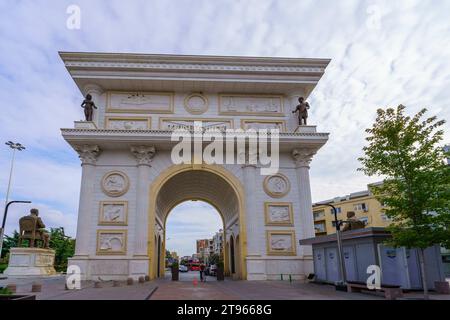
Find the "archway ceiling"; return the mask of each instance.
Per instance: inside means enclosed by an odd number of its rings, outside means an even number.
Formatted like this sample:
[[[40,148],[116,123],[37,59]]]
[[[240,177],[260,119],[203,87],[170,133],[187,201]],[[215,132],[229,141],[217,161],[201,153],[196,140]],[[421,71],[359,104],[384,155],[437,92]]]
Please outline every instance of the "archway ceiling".
[[[156,202],[157,209],[156,213],[161,221],[164,221],[172,208],[183,201],[192,200],[203,200],[208,202],[217,208],[223,217],[225,226],[238,214],[238,201],[235,193],[231,186],[222,178],[214,173],[198,170],[193,170],[180,173],[168,180],[159,191]]]

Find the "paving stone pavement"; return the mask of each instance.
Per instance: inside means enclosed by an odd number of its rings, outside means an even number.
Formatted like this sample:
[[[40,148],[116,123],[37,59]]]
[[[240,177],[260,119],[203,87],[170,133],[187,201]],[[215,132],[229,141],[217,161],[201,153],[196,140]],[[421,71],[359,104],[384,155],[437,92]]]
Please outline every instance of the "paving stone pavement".
[[[128,286],[123,281],[119,287],[113,287],[111,281],[102,282],[102,288],[94,288],[94,281],[83,281],[81,290],[65,290],[65,275],[42,278],[11,278],[0,280],[0,286],[5,286],[10,283],[15,283],[17,287],[17,294],[31,294],[31,284],[36,281],[42,284],[42,292],[36,294],[36,300],[167,300],[304,300],[361,300],[384,299],[384,297],[371,294],[359,293],[351,293],[336,291],[334,286],[309,283],[282,281],[234,281],[230,279],[223,281],[216,281],[214,277],[209,277],[207,282],[198,282],[194,285],[193,279],[198,277],[193,273],[179,278],[183,281],[171,281],[169,274],[163,279]],[[406,293],[404,299],[420,299],[422,296],[420,292]],[[438,295],[432,292],[430,299],[450,300],[450,295]]]
[[[120,287],[113,287],[112,281],[108,281],[102,282],[102,288],[94,288],[94,281],[82,281],[80,290],[65,290],[65,276],[60,276],[62,275],[43,278],[42,277],[22,278],[11,278],[0,280],[0,286],[5,286],[10,283],[15,283],[17,286],[17,294],[35,294],[37,300],[146,300],[156,288],[156,284],[154,281],[141,284],[137,282],[129,287],[125,281],[120,283]],[[33,282],[38,282],[42,284],[42,291],[38,293],[31,293],[31,287]]]

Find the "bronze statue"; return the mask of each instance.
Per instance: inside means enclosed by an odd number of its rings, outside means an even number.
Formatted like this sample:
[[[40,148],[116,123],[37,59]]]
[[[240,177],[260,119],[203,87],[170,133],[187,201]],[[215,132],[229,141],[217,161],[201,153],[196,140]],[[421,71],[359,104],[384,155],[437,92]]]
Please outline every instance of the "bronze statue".
[[[344,231],[360,229],[365,228],[365,223],[357,219],[354,211],[348,211],[347,214],[347,221],[345,221],[345,225],[341,231],[346,232]]]
[[[299,125],[302,125],[302,119],[304,123],[304,125],[307,125],[308,111],[307,111],[310,107],[309,103],[305,101],[303,97],[301,97],[298,99],[299,103],[296,107],[296,109],[291,113],[296,113],[298,110],[299,114],[298,117]]]
[[[19,237],[19,247],[21,244],[23,239],[29,239],[29,247],[35,247],[35,241],[39,240],[43,241],[43,247],[49,249],[49,243],[50,237],[48,233],[44,230],[45,226],[41,218],[37,215],[39,215],[38,209],[30,209],[30,215],[22,217],[19,221],[20,232]]]
[[[96,110],[97,108],[93,100],[92,101],[92,96],[89,94],[87,94],[81,105],[82,108],[84,108],[84,112],[86,120],[87,121],[92,121],[93,117],[93,111],[94,107]]]

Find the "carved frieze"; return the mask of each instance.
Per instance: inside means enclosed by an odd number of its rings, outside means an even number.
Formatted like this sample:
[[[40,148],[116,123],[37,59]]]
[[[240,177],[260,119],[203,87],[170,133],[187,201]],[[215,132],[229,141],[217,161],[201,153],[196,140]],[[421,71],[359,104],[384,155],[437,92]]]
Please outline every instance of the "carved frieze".
[[[99,225],[127,225],[128,207],[128,201],[101,201],[100,206]]]
[[[257,95],[235,94],[219,94],[219,113],[229,115],[250,115],[273,116],[284,116],[283,100],[283,96],[279,95]]]
[[[231,119],[209,118],[198,118],[194,119],[190,118],[160,118],[160,130],[175,130],[179,129],[190,130],[194,130],[194,122],[201,121],[202,128],[206,129],[215,129],[223,131],[227,129],[233,128],[233,124]]]
[[[265,202],[265,217],[266,225],[289,226],[293,226],[293,220],[292,203],[288,202]]]
[[[127,232],[126,230],[97,230],[97,255],[119,255],[126,254]]]
[[[267,237],[267,251],[268,255],[296,255],[295,240],[295,236],[294,231],[279,231],[269,230],[266,235]]]
[[[135,113],[173,113],[173,103],[174,97],[173,93],[167,92],[108,92],[107,97],[107,112],[120,112],[124,113],[128,112]]]
[[[106,117],[106,129],[127,130],[147,130],[151,128],[151,117]]]

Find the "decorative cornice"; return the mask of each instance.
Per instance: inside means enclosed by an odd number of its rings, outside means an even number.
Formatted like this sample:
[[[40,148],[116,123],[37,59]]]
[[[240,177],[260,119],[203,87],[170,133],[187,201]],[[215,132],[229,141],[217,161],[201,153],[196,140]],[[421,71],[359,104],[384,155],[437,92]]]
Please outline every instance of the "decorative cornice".
[[[317,151],[306,149],[294,149],[291,154],[297,167],[309,167],[309,165],[312,159],[316,152]]]
[[[254,65],[239,65],[217,64],[185,63],[157,63],[135,62],[129,62],[85,61],[65,61],[66,68],[118,68],[148,70],[166,70],[189,71],[208,71],[231,72],[243,72],[274,73],[324,73],[326,67],[300,66],[276,66]]]
[[[174,132],[171,130],[137,130],[115,129],[95,129],[81,128],[77,129],[73,128],[63,128],[61,130],[63,134],[75,134],[79,133],[80,134],[84,133],[97,134],[116,134],[139,135],[148,135],[150,134],[155,135],[159,135],[163,136],[166,135],[170,135]],[[328,137],[329,133],[279,133],[279,137],[287,137],[291,136],[296,137],[303,136],[324,137]],[[269,137],[271,132],[268,132]],[[190,131],[191,133],[194,131]]]
[[[131,149],[130,147],[132,153],[136,158],[138,165],[145,165],[150,166],[153,159],[156,153],[156,148],[153,146],[131,146]]]
[[[78,153],[83,165],[85,164],[89,164],[93,165],[96,163],[97,159],[101,152],[101,151],[98,145],[90,145],[84,144],[86,145],[78,145],[74,146],[75,151]]]

